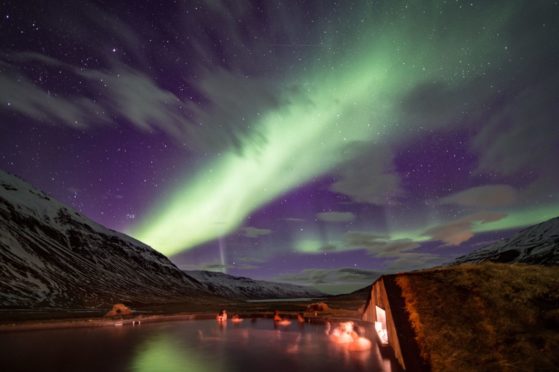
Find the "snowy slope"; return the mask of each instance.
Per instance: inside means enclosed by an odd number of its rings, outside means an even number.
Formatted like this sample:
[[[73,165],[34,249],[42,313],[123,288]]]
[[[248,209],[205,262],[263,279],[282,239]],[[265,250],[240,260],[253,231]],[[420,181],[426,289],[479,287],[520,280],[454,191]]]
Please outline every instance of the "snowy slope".
[[[559,216],[542,223],[532,226],[521,231],[516,234],[511,238],[502,240],[488,246],[456,259],[455,263],[491,261],[496,262],[514,262],[551,265],[554,264],[559,264]]]
[[[0,307],[20,308],[39,307],[95,307],[119,302],[140,303],[157,303],[187,301],[193,296],[200,296],[206,293],[201,284],[181,271],[164,256],[151,248],[125,235],[108,229],[92,221],[44,194],[18,178],[0,171]]]
[[[323,293],[315,289],[291,284],[277,283],[252,279],[244,277],[237,277],[217,272],[203,271],[184,271],[190,276],[196,279],[200,282],[211,292],[219,295],[225,297],[240,299],[267,299],[290,298],[306,298],[325,297]]]

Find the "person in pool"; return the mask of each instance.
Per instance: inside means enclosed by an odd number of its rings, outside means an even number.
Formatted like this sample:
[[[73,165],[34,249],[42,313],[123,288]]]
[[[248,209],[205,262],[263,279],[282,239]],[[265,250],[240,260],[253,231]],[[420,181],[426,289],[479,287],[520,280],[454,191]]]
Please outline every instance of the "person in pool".
[[[279,314],[279,311],[277,310],[274,311],[274,315],[273,319],[275,322],[279,322],[283,320]]]
[[[216,316],[216,320],[219,322],[226,322],[227,320],[227,313],[225,309],[224,309],[219,312],[220,313]]]
[[[349,350],[356,351],[370,350],[372,344],[370,340],[364,337],[359,336],[356,325],[351,321],[347,322],[343,322],[330,333],[330,339],[337,344],[343,345],[347,346]],[[327,324],[328,332],[330,328],[330,324]]]
[[[279,310],[275,310],[273,319],[275,324],[277,325],[284,326],[288,326],[291,322],[290,320],[286,318],[282,318],[279,314]]]

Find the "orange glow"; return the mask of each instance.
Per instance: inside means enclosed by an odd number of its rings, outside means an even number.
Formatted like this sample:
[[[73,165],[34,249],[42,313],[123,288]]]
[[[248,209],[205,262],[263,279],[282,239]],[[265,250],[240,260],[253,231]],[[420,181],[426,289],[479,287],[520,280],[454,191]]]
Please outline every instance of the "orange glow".
[[[228,317],[227,314],[226,310],[222,310],[216,317],[216,320],[219,322],[226,322]]]
[[[369,350],[372,345],[371,341],[364,337],[360,337],[354,329],[354,323],[351,321],[339,323],[339,326],[334,329],[329,336],[331,341],[339,345],[347,346],[348,350],[355,351],[360,351]],[[327,329],[329,329],[329,325],[328,323]]]
[[[277,324],[281,326],[287,326],[291,324],[291,321],[288,319],[283,319],[279,321],[276,321]]]
[[[348,349],[354,351],[360,351],[367,350],[371,349],[372,344],[370,340],[364,337],[359,337],[359,338],[355,340],[351,343],[348,345]]]
[[[273,319],[276,324],[282,326],[286,326],[292,323],[291,322],[289,319],[281,317],[278,310],[275,310]]]

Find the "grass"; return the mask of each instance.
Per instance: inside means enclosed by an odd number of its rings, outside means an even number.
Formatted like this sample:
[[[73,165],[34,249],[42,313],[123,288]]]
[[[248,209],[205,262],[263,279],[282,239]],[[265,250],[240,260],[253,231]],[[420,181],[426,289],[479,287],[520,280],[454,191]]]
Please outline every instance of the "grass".
[[[548,267],[532,265],[483,263],[485,264],[468,264],[399,275],[396,280],[401,289],[423,358],[429,361],[434,371],[458,370],[463,371],[509,371],[556,370],[559,365],[559,267]]]

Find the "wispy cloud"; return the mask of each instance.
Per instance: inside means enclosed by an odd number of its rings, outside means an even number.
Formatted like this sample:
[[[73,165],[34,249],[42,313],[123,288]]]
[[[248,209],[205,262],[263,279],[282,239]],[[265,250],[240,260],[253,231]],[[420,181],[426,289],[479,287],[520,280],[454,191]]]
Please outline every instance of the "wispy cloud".
[[[244,237],[251,238],[259,238],[259,237],[268,235],[272,233],[272,230],[263,228],[258,228],[249,226],[247,227],[240,228]]]
[[[450,245],[458,245],[468,240],[474,236],[474,228],[475,224],[483,224],[500,220],[507,216],[505,213],[491,212],[478,212],[450,222],[445,223],[432,227],[425,231],[424,235],[430,237],[434,240],[439,240]]]
[[[397,257],[403,253],[418,248],[420,244],[410,239],[390,239],[389,236],[359,231],[350,231],[345,234],[344,243],[345,247],[356,249],[357,248],[367,249],[371,255],[378,257]]]
[[[247,263],[232,264],[208,263],[206,264],[201,264],[197,265],[189,264],[181,265],[180,268],[181,270],[190,271],[204,270],[205,271],[228,272],[226,271],[231,269],[242,270],[250,270],[257,269],[259,266]]]
[[[289,222],[296,223],[300,223],[305,222],[305,219],[293,217],[286,217],[288,218],[283,218],[284,221]]]
[[[389,261],[387,265],[386,270],[390,272],[402,272],[431,267],[447,263],[450,260],[446,257],[431,253],[419,252],[407,252]]]
[[[444,197],[438,200],[439,204],[453,204],[468,207],[476,207],[485,208],[509,206],[515,203],[518,197],[518,192],[512,186],[506,185],[485,185],[467,189]]]
[[[317,219],[325,222],[340,223],[353,221],[355,219],[355,215],[353,213],[349,212],[342,212],[333,211],[329,212],[321,212],[316,214]]]
[[[319,289],[328,293],[346,293],[364,287],[373,283],[382,273],[376,271],[356,268],[340,268],[336,269],[305,269],[297,273],[285,274],[276,277],[272,280],[310,286]]]
[[[392,161],[392,151],[386,146],[376,145],[372,147],[368,145],[362,145],[356,143],[351,146],[359,150],[354,150],[356,154],[350,162],[337,170],[338,178],[330,187],[331,191],[349,196],[354,202],[381,205],[390,205],[398,202],[398,198],[403,195],[403,191],[400,185],[400,179],[393,166]]]
[[[44,122],[83,128],[109,123],[114,124],[115,116],[122,119],[144,131],[160,130],[175,138],[188,138],[190,134],[188,113],[182,101],[172,93],[160,87],[147,74],[122,64],[116,64],[110,69],[82,69],[47,56],[36,53],[20,53],[4,56],[4,62],[10,70],[16,71],[16,64],[23,62],[40,63],[59,69],[64,78],[82,80],[85,89],[94,93],[89,95],[83,94],[63,95],[48,91],[19,73],[8,74],[0,76],[0,100],[10,103],[10,108],[28,117]]]
[[[15,72],[14,73],[0,74],[0,102],[2,102],[2,110],[10,111],[14,111],[29,117],[38,121],[53,125],[66,125],[75,128],[86,128],[92,121],[101,124],[105,124],[109,122],[109,118],[103,106],[94,100],[85,96],[79,97],[68,97],[62,96],[39,87],[26,77]],[[12,66],[2,68],[4,70],[13,70]]]

